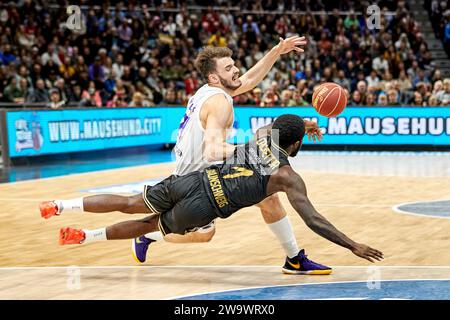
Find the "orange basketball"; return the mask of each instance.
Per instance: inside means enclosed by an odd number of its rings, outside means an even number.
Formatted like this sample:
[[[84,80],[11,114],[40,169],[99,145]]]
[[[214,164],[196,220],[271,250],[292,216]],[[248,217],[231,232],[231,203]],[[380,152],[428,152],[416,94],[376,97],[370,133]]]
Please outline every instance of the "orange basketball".
[[[312,104],[318,113],[324,116],[329,117],[334,117],[340,114],[345,108],[347,104],[347,94],[346,90],[336,83],[329,82],[322,84],[314,90],[312,100]]]

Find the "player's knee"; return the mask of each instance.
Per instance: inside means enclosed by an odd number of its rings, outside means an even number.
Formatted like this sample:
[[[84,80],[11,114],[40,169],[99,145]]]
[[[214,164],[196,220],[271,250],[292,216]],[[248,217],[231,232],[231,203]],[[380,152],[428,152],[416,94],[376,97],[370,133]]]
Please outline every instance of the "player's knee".
[[[258,207],[260,208],[262,215],[266,223],[272,223],[276,222],[280,220],[286,216],[286,213],[280,202],[280,200],[278,194],[273,194],[262,202],[260,203]]]
[[[268,197],[267,196],[268,201],[273,203],[279,201],[279,198],[278,193],[275,193],[273,194]]]
[[[212,230],[205,234],[205,242],[210,242],[214,236],[215,234],[215,228],[212,228]]]
[[[257,205],[261,210],[267,211],[271,211],[279,207],[280,200],[278,196],[278,194],[272,194],[272,195],[266,198],[261,202]]]
[[[206,232],[202,230],[196,232],[196,238],[195,236],[196,242],[210,242],[214,236],[215,234],[215,227],[210,227]]]

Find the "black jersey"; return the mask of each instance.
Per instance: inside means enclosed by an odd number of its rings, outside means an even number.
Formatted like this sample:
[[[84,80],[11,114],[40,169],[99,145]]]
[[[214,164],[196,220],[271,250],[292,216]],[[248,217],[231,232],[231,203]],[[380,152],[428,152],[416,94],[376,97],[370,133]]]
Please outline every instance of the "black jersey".
[[[277,145],[272,139],[270,135],[266,135],[257,139],[253,139],[244,145],[239,145],[236,149],[233,156],[226,160],[223,164],[210,166],[203,171],[203,181],[209,198],[216,208],[218,216],[222,218],[228,217],[233,213],[242,208],[256,204],[260,202],[267,197],[267,186],[270,176],[281,167],[289,164],[287,152]]]

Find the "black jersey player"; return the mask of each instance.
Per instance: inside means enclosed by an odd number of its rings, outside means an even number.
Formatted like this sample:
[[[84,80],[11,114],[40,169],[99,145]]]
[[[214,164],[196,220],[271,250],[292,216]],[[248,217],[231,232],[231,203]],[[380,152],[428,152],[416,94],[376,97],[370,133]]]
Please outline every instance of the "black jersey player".
[[[90,212],[102,212],[119,211],[127,213],[151,213],[151,215],[139,221],[127,221],[101,229],[94,230],[62,228],[60,232],[60,244],[76,244],[99,240],[109,240],[135,238],[139,241],[139,237],[149,232],[159,230],[167,237],[173,234],[185,235],[207,225],[216,218],[227,218],[240,209],[257,204],[270,195],[279,192],[285,192],[291,204],[310,229],[321,236],[339,245],[349,249],[356,255],[372,262],[384,258],[381,252],[366,245],[355,242],[338,230],[325,218],[316,211],[308,198],[305,184],[301,177],[290,166],[288,158],[296,155],[301,147],[305,129],[303,120],[295,115],[282,115],[276,119],[272,126],[258,131],[254,138],[247,143],[236,147],[234,155],[220,164],[210,166],[202,172],[195,172],[182,176],[173,175],[153,186],[146,186],[142,195],[128,197],[116,195],[97,195],[83,198],[82,210]],[[318,274],[330,274],[332,269],[308,260],[302,250],[295,259],[287,259],[283,271],[295,273]],[[62,213],[53,202],[46,202],[41,205],[41,214],[46,217]],[[145,255],[148,244],[142,242],[145,252],[134,252],[137,259],[141,253]]]

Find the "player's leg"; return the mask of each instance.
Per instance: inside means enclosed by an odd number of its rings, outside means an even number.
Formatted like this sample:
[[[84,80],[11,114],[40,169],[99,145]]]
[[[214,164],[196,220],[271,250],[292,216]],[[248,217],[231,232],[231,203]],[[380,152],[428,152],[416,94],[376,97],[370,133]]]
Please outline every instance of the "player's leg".
[[[122,222],[103,228],[93,230],[85,229],[62,228],[60,231],[60,237],[59,241],[61,245],[70,244],[79,244],[100,241],[113,240],[132,239],[140,236],[146,233],[158,230],[159,214],[154,214],[140,220],[131,220]]]
[[[298,246],[290,221],[284,208],[281,203],[277,193],[267,198],[257,205],[261,210],[264,219],[281,244],[287,256],[286,259],[285,264],[282,269],[283,272],[289,274],[313,274],[324,275],[332,273],[332,269],[309,260],[305,254],[304,249],[299,250]]]
[[[55,215],[60,215],[64,213],[77,212],[85,212],[102,213],[118,211],[120,212],[133,214],[134,213],[154,213],[145,203],[141,194],[130,196],[126,196],[107,194],[100,194],[102,195],[97,195],[65,200],[58,200],[43,202],[40,205],[41,216],[47,219]]]
[[[184,235],[177,234],[173,233],[164,236],[164,240],[168,242],[177,243],[196,243],[209,242],[213,237],[215,233],[215,224],[213,220],[211,223],[204,227],[200,228],[194,232],[190,232]]]
[[[199,242],[207,242],[211,240],[215,233],[215,225],[214,220],[216,217],[215,210],[210,203],[201,185],[200,177],[193,175],[184,177],[181,184],[177,180],[171,185],[172,191],[172,195],[176,198],[182,196],[172,209],[161,214],[161,220],[160,231],[167,230],[159,240],[163,239],[166,241],[176,243]],[[133,253],[137,261],[141,262],[145,262],[148,248],[151,243],[158,240],[148,237],[156,234],[156,231],[152,234],[147,234],[136,239],[132,242]],[[152,194],[147,194],[146,202],[152,203],[151,199],[156,195]]]
[[[292,229],[291,223],[286,211],[282,205],[279,198],[277,194],[273,194],[265,199],[257,205],[260,209],[263,217],[266,223],[270,229],[279,241],[285,252],[288,257],[292,258],[298,255],[299,249],[295,236]]]

